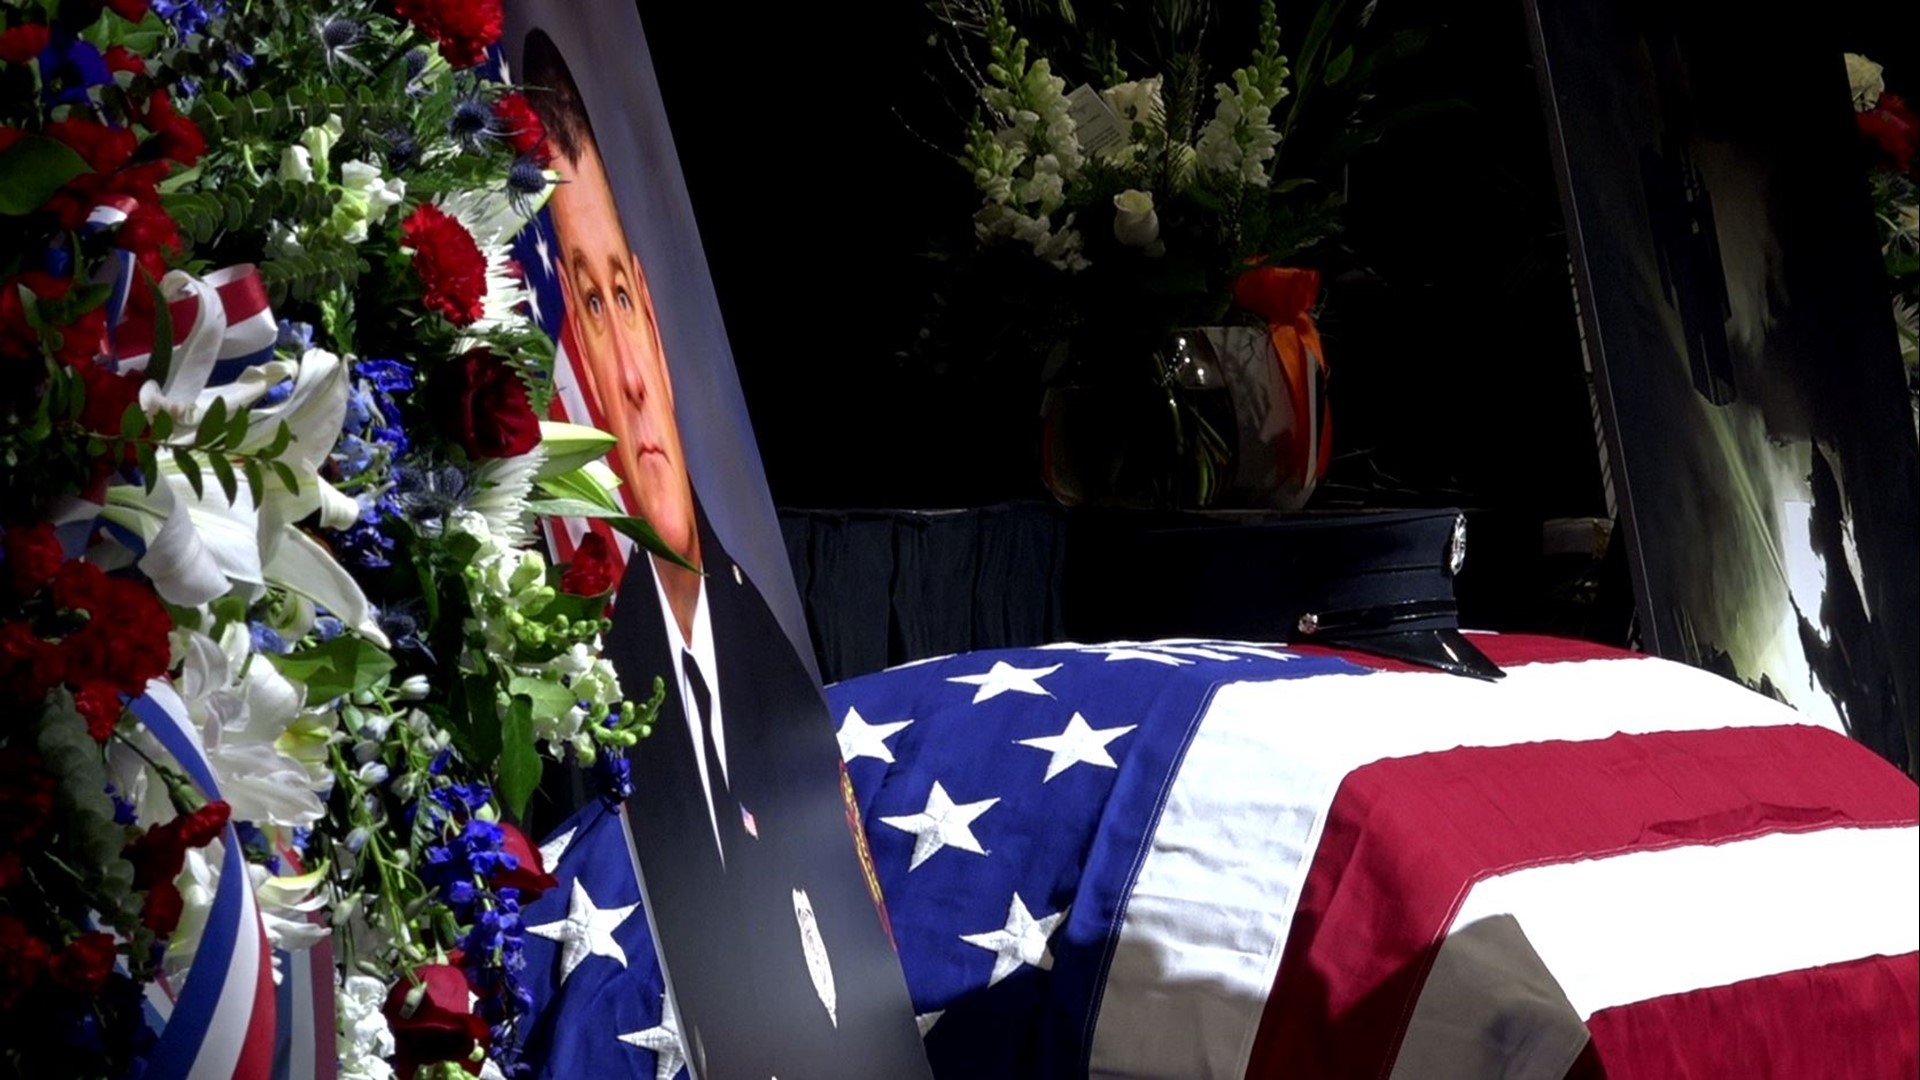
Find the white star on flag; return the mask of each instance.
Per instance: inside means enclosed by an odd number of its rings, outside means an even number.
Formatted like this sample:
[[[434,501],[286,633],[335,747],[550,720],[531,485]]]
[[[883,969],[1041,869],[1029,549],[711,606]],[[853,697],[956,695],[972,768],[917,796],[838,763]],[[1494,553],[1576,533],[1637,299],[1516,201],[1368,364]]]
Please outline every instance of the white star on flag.
[[[1024,965],[1031,965],[1044,970],[1050,969],[1053,961],[1048,944],[1049,938],[1066,916],[1066,910],[1036,920],[1016,891],[1012,897],[1005,925],[1000,929],[961,937],[962,941],[996,953],[996,958],[989,980],[990,987]]]
[[[670,1080],[685,1069],[686,1063],[677,1013],[671,998],[663,994],[661,1020],[656,1026],[639,1031],[617,1035],[618,1040],[629,1045],[651,1051],[655,1056],[656,1080]]]
[[[1039,685],[1039,680],[1053,674],[1061,665],[1033,668],[1019,668],[1002,661],[995,661],[990,670],[983,674],[949,677],[947,682],[974,685],[978,688],[971,702],[975,705],[1008,692],[1015,692],[1040,696],[1052,696],[1050,692]]]
[[[1074,712],[1065,729],[1057,735],[1017,740],[1017,744],[1051,752],[1051,757],[1042,783],[1049,781],[1076,764],[1084,763],[1104,768],[1118,768],[1106,748],[1107,744],[1133,730],[1138,725],[1128,725],[1105,729],[1093,729],[1079,712]]]
[[[627,957],[613,935],[614,930],[639,907],[638,903],[615,908],[601,908],[597,906],[577,877],[572,883],[568,915],[563,920],[526,928],[527,932],[561,943],[561,986],[589,955],[610,957],[624,968],[627,964]]]
[[[538,847],[543,863],[543,868],[550,873],[554,871],[570,846],[578,830],[577,826],[553,837]]]
[[[910,872],[944,847],[950,846],[981,855],[988,854],[972,833],[971,823],[999,801],[997,797],[967,804],[955,804],[939,781],[933,783],[925,808],[920,813],[879,818],[881,822],[914,835],[916,839],[909,866]]]
[[[886,740],[913,723],[911,719],[891,723],[873,724],[866,722],[856,709],[850,707],[836,737],[844,760],[848,764],[860,757],[871,757],[890,764],[895,761],[892,751],[886,744]]]
[[[944,1014],[944,1010],[936,1010],[930,1012],[916,1015],[914,1019],[923,1040]]]

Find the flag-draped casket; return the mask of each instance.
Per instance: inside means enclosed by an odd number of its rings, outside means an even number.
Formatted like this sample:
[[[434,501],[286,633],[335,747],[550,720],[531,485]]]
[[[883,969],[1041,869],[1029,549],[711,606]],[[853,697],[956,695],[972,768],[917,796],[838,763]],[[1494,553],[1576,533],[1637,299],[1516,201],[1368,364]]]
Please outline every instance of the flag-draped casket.
[[[1671,663],[1549,638],[1476,637],[1508,677],[1491,683],[1396,666],[1349,653],[1220,642],[1170,641],[977,652],[897,668],[830,687],[831,705],[930,1057],[941,1076],[1478,1076],[1493,1068],[1524,1076],[1913,1076],[1920,1053],[1920,797],[1911,781],[1842,735],[1716,676]],[[528,969],[541,1016],[529,1057],[552,1075],[671,1077],[682,1065],[617,810],[593,806],[567,822],[543,847],[562,884],[526,910]]]

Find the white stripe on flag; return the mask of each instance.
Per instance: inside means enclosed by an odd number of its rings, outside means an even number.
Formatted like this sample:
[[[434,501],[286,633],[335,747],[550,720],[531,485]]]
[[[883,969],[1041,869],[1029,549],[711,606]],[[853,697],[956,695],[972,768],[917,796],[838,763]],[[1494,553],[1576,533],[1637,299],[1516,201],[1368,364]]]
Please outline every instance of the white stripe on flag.
[[[1520,665],[1494,683],[1430,672],[1375,672],[1228,685],[1217,691],[1172,786],[1128,902],[1103,994],[1089,1061],[1093,1075],[1107,1077],[1242,1077],[1283,950],[1298,897],[1334,795],[1348,772],[1375,761],[1468,746],[1500,746],[1547,740],[1590,740],[1617,734],[1805,724],[1794,710],[1710,673],[1668,661],[1637,657]]]
[[[1604,1008],[1876,955],[1900,955],[1920,949],[1920,827],[1831,828],[1808,833],[1773,834],[1719,845],[1696,845],[1529,868],[1486,879],[1474,885],[1449,933],[1490,915],[1512,914],[1583,1020]]]
[[[314,1080],[317,1073],[318,1054],[323,1050],[331,1057],[337,1053],[337,1047],[318,1047],[315,1026],[313,980],[313,956],[309,949],[299,949],[281,954],[286,967],[281,976],[290,984],[289,1051],[289,1074],[284,1080]]]

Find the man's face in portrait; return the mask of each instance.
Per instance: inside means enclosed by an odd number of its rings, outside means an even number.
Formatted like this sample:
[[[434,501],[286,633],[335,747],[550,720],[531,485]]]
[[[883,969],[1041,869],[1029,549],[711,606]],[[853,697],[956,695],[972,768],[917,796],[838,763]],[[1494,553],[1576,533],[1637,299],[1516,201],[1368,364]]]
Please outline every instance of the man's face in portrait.
[[[672,388],[643,271],[626,238],[597,147],[589,140],[581,142],[577,162],[556,151],[553,164],[561,179],[549,203],[558,245],[556,270],[565,296],[566,318],[580,351],[587,388],[616,442],[611,465],[632,493],[631,504],[675,551],[692,558],[697,543],[693,502],[675,417]]]

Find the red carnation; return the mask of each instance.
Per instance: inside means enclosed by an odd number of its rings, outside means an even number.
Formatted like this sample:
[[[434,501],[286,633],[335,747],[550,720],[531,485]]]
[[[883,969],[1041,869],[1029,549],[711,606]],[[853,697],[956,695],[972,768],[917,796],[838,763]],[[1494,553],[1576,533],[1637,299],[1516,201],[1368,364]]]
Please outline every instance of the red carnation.
[[[137,23],[143,20],[148,11],[150,4],[150,0],[106,0],[107,6],[123,18],[131,22]]]
[[[557,887],[557,879],[544,868],[540,853],[517,827],[505,822],[498,824],[503,835],[501,850],[515,859],[517,866],[512,870],[496,868],[488,881],[494,888],[509,887],[519,890],[519,902],[523,905],[530,903],[547,890]]]
[[[442,54],[451,65],[462,68],[478,65],[484,60],[486,49],[498,41],[502,30],[503,12],[502,0],[396,0],[393,10],[436,41]]]
[[[517,371],[486,348],[475,348],[435,373],[428,388],[427,407],[444,434],[474,458],[512,457],[530,452],[540,441],[539,420],[530,403],[524,382]]]
[[[53,595],[56,606],[64,609],[84,611],[97,617],[106,615],[112,592],[111,580],[101,568],[94,564],[80,560],[74,560],[60,566],[53,580]]]
[[[175,110],[169,94],[163,89],[154,91],[150,98],[142,122],[152,133],[157,156],[173,160],[184,166],[192,166],[206,150],[205,139],[193,121]]]
[[[50,32],[45,24],[25,24],[7,30],[0,34],[0,59],[13,64],[24,64],[34,59],[47,44]]]
[[[20,999],[31,991],[47,963],[50,950],[22,921],[12,915],[0,914],[0,1011],[10,1010]]]
[[[14,590],[21,595],[31,595],[51,579],[65,560],[64,550],[51,524],[41,523],[9,529],[5,536],[4,547],[9,580]]]
[[[457,326],[469,325],[481,316],[485,284],[485,260],[473,238],[459,222],[436,206],[429,203],[418,206],[403,223],[403,243],[414,251],[413,266],[423,285],[423,300],[428,307],[441,313]]]
[[[19,296],[20,285],[39,300],[57,300],[65,297],[72,284],[71,279],[57,278],[42,271],[34,270],[21,273],[0,283],[0,355],[23,357],[38,356],[40,348],[40,335],[27,320],[25,308]],[[91,360],[98,350],[105,330],[105,309],[96,308],[60,329],[61,343],[56,355],[61,361],[70,365]]]
[[[48,691],[62,680],[63,665],[59,648],[37,635],[27,623],[15,620],[0,624],[0,701],[14,705],[40,702]]]
[[[156,281],[165,275],[166,269],[164,255],[169,252],[178,252],[182,246],[182,240],[175,222],[156,201],[140,201],[115,231],[115,245],[134,254],[139,263]]]
[[[604,596],[612,590],[616,583],[616,554],[612,545],[600,534],[589,532],[583,538],[573,558],[561,576],[561,591],[568,594],[586,597]]]
[[[116,72],[125,72],[137,75],[144,75],[148,72],[145,58],[124,45],[112,45],[105,51],[105,62],[110,70]]]
[[[109,173],[127,163],[137,148],[137,140],[132,131],[123,127],[116,127],[81,117],[72,116],[46,125],[43,133],[68,145],[96,172]]]
[[[0,834],[12,844],[24,849],[30,847],[51,822],[56,782],[38,753],[16,747],[0,748]]]
[[[390,992],[384,1010],[396,1043],[395,1070],[403,1080],[410,1080],[423,1065],[439,1062],[457,1062],[473,1074],[478,1072],[478,1064],[472,1060],[476,1047],[485,1051],[491,1039],[487,1023],[469,1010],[469,985],[462,971],[450,964],[433,964],[417,967],[411,978],[398,981]]]
[[[110,434],[116,432],[128,406],[138,399],[140,386],[146,381],[143,372],[115,373],[90,360],[70,364],[81,376],[87,392],[80,423],[87,430]]]
[[[1912,167],[1917,149],[1920,145],[1920,122],[1902,98],[1890,92],[1883,92],[1873,109],[1856,114],[1856,123],[1861,131],[1876,142],[1900,171],[1907,171]]]
[[[550,156],[545,145],[546,135],[543,125],[524,94],[512,91],[498,99],[492,106],[502,135],[518,155],[534,155],[544,165]]]
[[[75,693],[75,708],[85,720],[90,737],[103,745],[110,739],[123,711],[119,692],[111,684],[98,680],[89,679],[81,682]]]
[[[187,849],[204,846],[218,835],[230,819],[230,806],[223,801],[214,801],[190,813],[152,827],[125,848],[123,855],[134,867],[134,888],[148,890],[142,909],[142,923],[158,935],[170,934],[177,925],[184,905],[174,880],[180,873]]]
[[[57,985],[79,994],[92,995],[100,992],[113,968],[117,952],[113,936],[100,932],[88,932],[80,935],[54,956],[48,966],[48,977]]]
[[[177,885],[171,879],[156,884],[149,889],[142,904],[141,916],[142,924],[153,933],[163,937],[169,935],[176,929],[184,911],[184,899]]]

